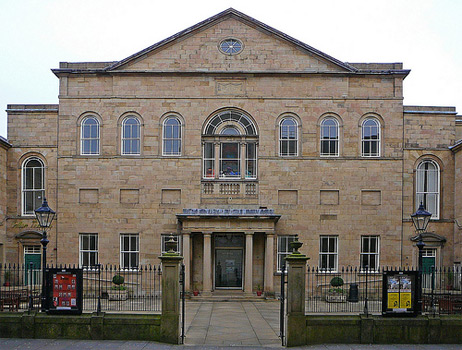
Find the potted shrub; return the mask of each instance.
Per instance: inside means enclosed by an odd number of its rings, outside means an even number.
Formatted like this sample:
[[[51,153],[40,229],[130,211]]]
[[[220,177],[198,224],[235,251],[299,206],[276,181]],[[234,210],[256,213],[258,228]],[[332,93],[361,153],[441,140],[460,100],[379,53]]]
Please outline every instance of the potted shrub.
[[[346,292],[343,288],[344,282],[342,278],[338,276],[337,277],[333,277],[330,282],[330,287],[327,293],[326,297],[326,301],[329,302],[346,302]]]
[[[11,272],[9,271],[5,271],[4,276],[4,286],[10,286],[10,284]]]
[[[120,275],[115,275],[112,280],[113,284],[114,284],[108,291],[108,299],[111,300],[116,300],[120,301],[127,300],[128,298],[128,292],[127,288],[123,285],[124,283],[124,277]]]
[[[193,294],[194,296],[198,296],[199,295],[199,291],[197,287],[197,285],[195,282],[193,285]]]
[[[259,285],[258,283],[256,292],[257,296],[261,296],[262,294],[262,289],[260,283]]]

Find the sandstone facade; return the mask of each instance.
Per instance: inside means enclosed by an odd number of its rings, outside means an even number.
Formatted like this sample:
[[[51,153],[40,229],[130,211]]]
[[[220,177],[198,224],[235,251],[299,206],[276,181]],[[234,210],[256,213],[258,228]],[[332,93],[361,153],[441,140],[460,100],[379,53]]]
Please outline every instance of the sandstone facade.
[[[326,267],[357,266],[368,252],[364,245],[374,236],[373,259],[377,265],[416,266],[417,255],[410,216],[416,209],[416,169],[422,161],[433,160],[439,167],[439,217],[431,222],[426,242],[438,265],[461,263],[459,223],[462,207],[457,180],[461,163],[456,141],[460,139],[455,108],[441,107],[403,106],[403,81],[409,72],[399,63],[343,63],[231,8],[120,62],[63,63],[53,71],[59,79],[59,105],[8,105],[8,136],[13,147],[7,150],[7,222],[4,240],[5,261],[23,263],[25,246],[39,245],[33,216],[24,215],[22,186],[24,160],[38,157],[44,163],[45,191],[50,206],[59,214],[50,234],[49,261],[56,263],[82,263],[83,244],[82,236],[97,236],[97,254],[99,262],[125,265],[124,251],[139,264],[159,263],[163,234],[177,234],[185,257],[187,288],[208,291],[227,286],[251,292],[261,285],[269,293],[273,292],[279,257],[285,254],[281,237],[297,235],[305,243],[301,251],[308,256],[312,265],[322,264],[323,255],[333,256]],[[245,134],[240,123],[228,120],[225,127],[234,128],[241,135],[207,134],[205,129],[216,116],[228,112],[242,115],[254,125],[255,133]],[[139,120],[139,154],[124,155],[122,131],[128,116]],[[338,125],[337,155],[322,156],[323,120],[333,119]],[[82,154],[83,122],[92,117],[99,126],[97,154]],[[236,144],[241,153],[236,163],[240,171],[231,176],[222,173],[220,153],[226,144]],[[165,154],[166,120],[176,118],[181,125],[179,154]],[[289,119],[296,124],[296,154],[281,154],[281,122]],[[364,122],[373,119],[379,127],[380,140],[374,156],[364,151]],[[256,143],[256,176],[249,176],[246,152],[249,143]],[[220,45],[229,38],[241,43],[239,53],[226,54]],[[212,173],[206,175],[205,143],[213,143]],[[335,238],[335,247],[322,247],[328,237]],[[136,239],[135,247],[123,242],[125,236]],[[231,282],[221,282],[221,276],[235,279]]]

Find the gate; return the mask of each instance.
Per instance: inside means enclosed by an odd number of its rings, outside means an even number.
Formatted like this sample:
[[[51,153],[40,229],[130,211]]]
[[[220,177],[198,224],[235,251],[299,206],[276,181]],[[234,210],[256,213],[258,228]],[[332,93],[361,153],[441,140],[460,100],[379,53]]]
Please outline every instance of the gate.
[[[286,267],[285,263],[284,263],[281,270],[281,287],[279,299],[280,301],[280,331],[279,336],[281,340],[281,344],[284,346],[286,342],[285,332],[286,314],[286,286],[287,282],[286,278],[287,274]]]
[[[180,334],[181,339],[180,343],[184,345],[185,331],[185,265],[181,263],[180,274],[180,297],[181,307]]]

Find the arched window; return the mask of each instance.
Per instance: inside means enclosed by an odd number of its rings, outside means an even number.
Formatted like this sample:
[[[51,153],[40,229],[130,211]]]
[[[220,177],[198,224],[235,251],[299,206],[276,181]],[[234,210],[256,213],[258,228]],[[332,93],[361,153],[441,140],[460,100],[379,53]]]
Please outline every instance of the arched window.
[[[219,178],[223,179],[228,178],[253,179],[257,178],[257,144],[258,138],[255,125],[251,119],[243,113],[232,110],[228,110],[220,113],[211,118],[205,126],[202,138],[203,144],[203,178],[210,179]]]
[[[422,202],[426,210],[432,214],[432,219],[439,219],[439,204],[440,182],[440,172],[438,164],[431,160],[424,160],[417,165],[416,176],[416,208],[418,208],[421,202]]]
[[[362,148],[361,155],[364,157],[376,157],[380,156],[380,123],[374,118],[368,118],[363,121],[362,126],[362,130],[361,134],[362,136],[361,140]]]
[[[181,136],[182,138],[181,131],[181,123],[179,119],[175,117],[169,117],[164,120],[163,127],[163,155],[173,156],[177,156],[181,155]]]
[[[287,118],[282,119],[280,123],[279,132],[279,156],[298,156],[298,125],[295,119],[290,117],[285,117]]]
[[[122,127],[122,155],[140,155],[140,123],[137,117],[128,117],[123,120]]]
[[[35,157],[31,157],[24,161],[22,169],[22,215],[34,215],[34,210],[41,206],[45,193],[44,163],[39,158]]]
[[[324,118],[321,123],[320,137],[321,147],[321,156],[339,156],[339,125],[337,120],[333,118]]]
[[[81,155],[100,155],[100,125],[98,120],[94,117],[86,117],[81,124]]]

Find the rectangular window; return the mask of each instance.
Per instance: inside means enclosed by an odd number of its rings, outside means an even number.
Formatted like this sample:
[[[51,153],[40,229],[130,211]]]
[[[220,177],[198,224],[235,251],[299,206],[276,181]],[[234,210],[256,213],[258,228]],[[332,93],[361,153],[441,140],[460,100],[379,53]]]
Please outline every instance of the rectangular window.
[[[166,253],[168,250],[166,244],[166,242],[170,240],[171,236],[176,244],[176,245],[173,249],[175,253],[180,253],[180,242],[179,235],[174,235],[170,236],[169,234],[162,234],[161,237],[161,248],[162,254]]]
[[[365,270],[366,268],[370,271],[378,271],[379,267],[379,236],[361,236],[361,245],[360,264],[361,270]]]
[[[222,143],[221,146],[220,169],[220,177],[225,178],[240,178],[240,144],[236,142],[231,143]]]
[[[256,143],[251,142],[253,143],[248,143],[246,146],[246,170],[245,177],[248,178],[255,179],[257,176],[257,171],[256,166],[257,162],[256,149]]]
[[[336,272],[338,268],[338,236],[320,236],[319,262],[319,266],[322,271],[329,272]]]
[[[277,271],[281,273],[283,267],[285,263],[285,257],[291,254],[292,253],[292,249],[290,247],[290,242],[294,241],[296,236],[278,236],[277,247]]]
[[[203,177],[205,178],[209,178],[213,179],[215,176],[215,170],[214,172],[215,164],[215,150],[214,143],[210,142],[206,142],[205,144],[204,142],[203,153]]]
[[[80,267],[90,267],[95,266],[98,262],[98,234],[80,234],[79,241],[79,250],[80,252],[79,257]]]
[[[120,237],[121,241],[120,246],[120,252],[121,256],[120,259],[121,263],[121,267],[127,269],[134,269],[138,268],[139,262],[139,234],[121,234]]]

